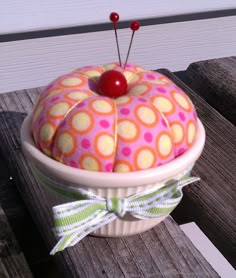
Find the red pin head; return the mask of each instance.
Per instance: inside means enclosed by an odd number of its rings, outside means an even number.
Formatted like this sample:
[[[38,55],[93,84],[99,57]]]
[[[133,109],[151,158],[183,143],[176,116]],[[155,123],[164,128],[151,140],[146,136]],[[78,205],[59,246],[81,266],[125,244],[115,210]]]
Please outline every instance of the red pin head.
[[[119,48],[118,37],[117,35],[116,24],[119,20],[119,14],[115,12],[112,12],[110,15],[110,19],[113,23],[113,26],[114,28],[116,41],[118,54],[119,61],[120,67],[121,65],[121,60]]]
[[[109,70],[105,72],[100,76],[97,85],[98,94],[113,98],[115,98],[123,95],[126,94],[127,88],[127,81],[125,77],[121,72],[113,70]],[[116,28],[116,24],[119,20],[119,14],[118,14],[114,12],[110,14],[110,19],[113,23],[113,27],[114,27],[116,41],[119,60],[120,68],[121,66],[121,61],[119,48],[117,32]]]
[[[97,84],[97,89],[100,95],[104,95],[108,97],[115,98],[122,96],[122,95],[126,94],[127,90],[127,81],[125,77],[121,72],[113,70],[109,70],[105,72],[100,76],[100,77]],[[119,20],[119,14],[112,12],[110,15],[110,19],[113,23],[115,34],[116,41],[119,60],[120,66],[121,68],[121,61],[119,48],[117,32],[116,28],[116,24]],[[130,29],[133,31],[125,63],[124,65],[124,69],[125,69],[129,55],[134,35],[135,31],[139,30],[140,24],[136,21],[132,21],[130,24]]]
[[[119,21],[119,14],[115,12],[112,12],[110,15],[110,20],[115,24],[117,24],[115,23]]]
[[[126,59],[124,66],[124,70],[127,64],[128,58],[129,56],[132,43],[135,31],[137,31],[139,29],[140,25],[138,21],[132,21],[130,24],[130,28],[133,32],[132,33],[131,39],[128,51]]]
[[[134,32],[137,31],[140,27],[140,25],[138,21],[132,21],[130,24],[130,29],[134,31]]]

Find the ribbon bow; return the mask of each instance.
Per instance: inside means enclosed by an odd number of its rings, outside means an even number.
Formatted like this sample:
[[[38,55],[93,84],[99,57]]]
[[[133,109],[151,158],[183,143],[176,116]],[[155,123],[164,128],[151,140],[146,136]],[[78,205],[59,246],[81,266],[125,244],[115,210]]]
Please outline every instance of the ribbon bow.
[[[55,229],[58,236],[62,237],[50,253],[52,255],[59,251],[63,250],[67,247],[75,245],[87,235],[99,228],[113,221],[117,218],[122,218],[126,213],[130,213],[133,216],[140,219],[160,217],[169,214],[179,203],[183,197],[182,189],[185,185],[189,184],[199,179],[199,178],[191,177],[193,178],[182,178],[181,180],[172,182],[160,189],[151,189],[131,196],[126,198],[102,198],[87,192],[89,199],[85,200],[77,201],[53,207],[55,225]]]
[[[183,195],[182,190],[183,187],[198,180],[198,177],[189,177],[191,169],[189,169],[182,174],[180,180],[172,180],[164,184],[163,187],[153,185],[153,188],[125,198],[102,198],[83,189],[76,189],[69,186],[65,186],[57,181],[50,178],[43,174],[39,169],[32,167],[34,173],[42,185],[64,197],[77,200],[72,202],[67,203],[53,207],[55,227],[56,234],[61,238],[49,254],[53,255],[57,252],[61,251],[70,246],[74,246],[76,244],[86,236],[99,228],[113,221],[117,218],[122,218],[127,212],[137,219],[156,218],[167,215],[178,205],[181,200]]]

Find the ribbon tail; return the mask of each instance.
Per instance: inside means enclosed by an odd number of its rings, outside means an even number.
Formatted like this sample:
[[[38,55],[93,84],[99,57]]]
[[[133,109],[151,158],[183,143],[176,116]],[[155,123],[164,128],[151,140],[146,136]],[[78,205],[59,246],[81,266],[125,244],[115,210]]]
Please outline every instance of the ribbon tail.
[[[176,207],[180,202],[182,198],[183,194],[182,196],[181,188],[177,198],[173,199],[162,199],[158,202],[154,203],[153,206],[146,207],[144,210],[134,211],[136,212],[130,212],[130,214],[136,218],[140,219],[155,218],[159,218],[170,214]]]
[[[106,211],[106,214],[96,218],[95,221],[92,221],[86,226],[82,229],[79,229],[70,234],[64,235],[58,242],[51,251],[49,255],[54,255],[58,252],[63,251],[65,248],[76,245],[79,242],[85,237],[99,228],[115,220],[117,217],[115,213],[107,213]]]
[[[63,251],[67,246],[71,246],[68,243],[71,238],[74,234],[68,234],[70,235],[66,235],[61,238],[50,252],[50,255],[54,255],[58,252]]]
[[[176,182],[177,183],[173,185],[175,186],[170,187],[162,192],[162,194],[157,194],[155,197],[155,195],[144,201],[142,200],[140,203],[142,202],[142,208],[140,208],[137,201],[132,204],[133,206],[137,205],[135,209],[129,209],[130,214],[137,218],[141,219],[152,218],[156,218],[168,215],[175,209],[180,202],[183,196],[182,188],[187,185],[199,180],[201,178],[195,177],[189,177],[185,176],[181,180]],[[156,200],[153,198],[156,197]]]
[[[179,181],[179,184],[177,188],[180,189],[181,189],[186,186],[192,183],[200,180],[200,178],[198,177],[186,177]]]

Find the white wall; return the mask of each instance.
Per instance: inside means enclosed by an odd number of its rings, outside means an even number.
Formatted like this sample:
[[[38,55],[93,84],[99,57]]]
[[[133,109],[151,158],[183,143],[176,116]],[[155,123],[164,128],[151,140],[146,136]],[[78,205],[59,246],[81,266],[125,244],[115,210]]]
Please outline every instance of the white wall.
[[[236,8],[236,0],[154,0],[86,0],[0,0],[0,34],[50,29],[57,28],[75,26],[108,22],[109,14],[113,11],[119,12],[121,20],[140,19],[193,13],[228,9],[232,8]]]
[[[0,92],[5,92],[19,89],[30,88],[45,85],[57,76],[70,71],[81,66],[93,64],[102,64],[108,62],[117,61],[117,55],[114,35],[112,31],[103,31],[101,32],[89,33],[19,41],[0,43]],[[130,57],[130,61],[138,64],[148,69],[155,69],[164,67],[174,71],[186,69],[191,62],[213,58],[235,55],[236,47],[236,16],[219,18],[148,26],[142,27],[135,35]],[[121,55],[124,61],[126,55],[131,34],[129,29],[118,30],[121,49]]]
[[[108,0],[14,0],[8,1],[0,0],[0,37],[9,34],[74,26],[79,26],[107,22],[110,12],[116,11],[120,14],[121,20],[146,19],[176,15],[183,15],[209,11],[218,11],[236,8],[236,0],[200,0],[196,1],[182,0],[130,0],[126,1]],[[0,43],[0,93],[15,90],[43,86],[59,75],[66,73],[78,67],[91,64],[102,64],[117,61],[117,54],[113,30],[105,31],[32,39],[4,42]],[[167,68],[173,71],[186,69],[189,64],[194,61],[236,55],[236,15],[234,16],[222,17],[200,20],[194,20],[157,25],[141,26],[140,30],[135,34],[134,41],[129,61],[140,65],[148,69]],[[118,30],[122,59],[125,60],[126,55],[131,35],[131,31],[127,28]]]

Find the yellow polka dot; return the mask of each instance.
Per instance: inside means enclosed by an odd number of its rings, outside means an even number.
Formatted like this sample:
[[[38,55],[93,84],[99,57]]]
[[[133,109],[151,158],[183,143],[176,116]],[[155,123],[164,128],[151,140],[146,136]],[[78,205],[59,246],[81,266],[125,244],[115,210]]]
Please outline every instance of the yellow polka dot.
[[[126,104],[131,102],[131,98],[127,96],[122,96],[115,99],[116,104]]]
[[[108,101],[104,100],[96,100],[92,102],[92,107],[94,111],[100,114],[109,114],[113,111],[113,107],[112,106]]]
[[[138,169],[147,169],[153,167],[153,166],[155,162],[155,156],[152,150],[148,148],[145,147],[140,150],[137,151],[136,158],[136,164]]]
[[[136,114],[137,118],[145,125],[149,126],[153,126],[157,124],[157,116],[151,108],[142,105],[138,107],[135,114]]]
[[[139,75],[136,74],[135,73],[129,81],[129,84],[131,84],[139,81],[141,78]]]
[[[71,134],[67,133],[69,132],[63,132],[65,133],[61,133],[58,139],[58,146],[62,153],[69,155],[72,153],[75,148],[75,141]]]
[[[84,82],[79,78],[77,77],[70,77],[68,78],[67,78],[63,80],[62,81],[61,83],[66,86],[76,86],[80,85],[82,85],[80,84]]]
[[[33,117],[33,122],[35,122],[41,114],[44,108],[43,105],[39,105],[35,111],[34,110]]]
[[[92,128],[93,124],[93,119],[91,115],[87,112],[81,112],[83,111],[76,113],[72,116],[71,123],[71,125],[74,130],[79,133],[85,133],[87,132]]]
[[[171,101],[164,97],[155,97],[153,100],[153,105],[161,112],[165,114],[173,113],[174,111],[174,106]]]
[[[195,138],[196,132],[196,128],[194,123],[193,122],[189,122],[187,126],[187,144],[190,145],[192,144]]]
[[[171,131],[173,138],[173,140],[175,144],[179,144],[182,143],[182,142],[184,138],[184,132],[183,128],[181,124],[176,122],[177,123],[172,123],[171,126]]]
[[[124,72],[123,70],[123,75],[124,75],[127,81],[128,83],[129,81],[132,77],[133,77],[134,73],[130,71],[125,70]]]
[[[120,120],[118,124],[118,134],[120,138],[124,141],[129,141],[127,142],[134,141],[135,141],[139,135],[139,131],[137,126],[132,122],[129,120]]]
[[[114,172],[126,173],[131,171],[132,170],[130,164],[129,166],[128,162],[124,161],[119,161],[121,162],[117,162],[114,168]]]
[[[169,135],[163,132],[159,137],[158,140],[157,145],[158,143],[158,148],[159,154],[161,158],[165,158],[169,156],[172,150],[172,143],[171,139]]]
[[[83,73],[87,74],[85,75],[88,76],[90,78],[94,79],[95,77],[95,79],[100,77],[101,74],[102,73],[96,70],[89,70]]]
[[[42,149],[45,154],[50,157],[51,157],[52,154],[50,150],[46,148],[43,147]]]
[[[54,96],[60,93],[61,91],[62,93],[62,89],[54,89],[52,90],[48,93],[47,98]]]
[[[83,92],[78,92],[74,91],[76,92],[71,92],[66,95],[68,98],[75,100],[83,100],[88,98],[89,96],[87,93]]]
[[[112,136],[108,134],[100,134],[102,135],[98,135],[95,140],[95,150],[97,151],[98,155],[103,157],[107,158],[112,156],[114,152],[114,140]]]
[[[64,114],[68,111],[70,107],[68,103],[64,102],[60,102],[60,103],[55,104],[50,108],[49,112],[50,116],[55,117],[60,117],[64,116]]]
[[[63,159],[59,156],[54,155],[53,158],[58,161],[62,163],[63,163]]]
[[[187,99],[182,95],[176,92],[175,93],[174,91],[173,96],[175,100],[180,106],[181,107],[186,110],[189,111],[191,108]]]
[[[104,70],[105,71],[111,70],[115,68],[116,67],[118,66],[115,64],[105,64],[107,65],[103,65],[102,67]]]
[[[136,86],[132,88],[129,92],[129,95],[141,95],[147,92],[148,88],[146,85],[136,85]]]
[[[51,140],[54,134],[54,130],[55,130],[53,125],[49,123],[44,123],[46,124],[43,124],[40,130],[40,136],[41,140],[46,142]]]
[[[145,72],[146,70],[138,66],[135,66],[135,71],[138,72]]]
[[[81,160],[81,168],[86,170],[93,171],[100,171],[100,167],[99,163],[96,158],[90,155],[84,155]]]

